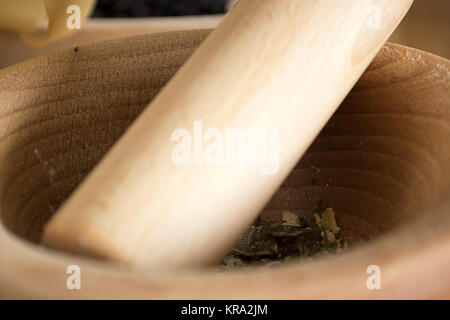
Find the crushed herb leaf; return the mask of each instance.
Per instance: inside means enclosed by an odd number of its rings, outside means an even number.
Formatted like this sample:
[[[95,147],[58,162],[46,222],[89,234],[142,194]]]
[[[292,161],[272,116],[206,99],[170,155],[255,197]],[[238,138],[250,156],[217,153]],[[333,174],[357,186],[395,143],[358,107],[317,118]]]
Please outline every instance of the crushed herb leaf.
[[[314,166],[311,166],[311,170],[312,169],[314,173],[320,173],[320,169]]]
[[[241,236],[232,251],[224,260],[219,269],[219,270],[224,271],[232,269],[259,266],[279,266],[285,262],[297,259],[305,260],[313,257],[325,255],[342,253],[347,247],[347,243],[340,237],[340,229],[336,221],[334,209],[330,208],[323,209],[323,201],[318,201],[312,211],[311,216],[307,219],[289,211],[281,211],[282,217],[282,222],[256,220]]]

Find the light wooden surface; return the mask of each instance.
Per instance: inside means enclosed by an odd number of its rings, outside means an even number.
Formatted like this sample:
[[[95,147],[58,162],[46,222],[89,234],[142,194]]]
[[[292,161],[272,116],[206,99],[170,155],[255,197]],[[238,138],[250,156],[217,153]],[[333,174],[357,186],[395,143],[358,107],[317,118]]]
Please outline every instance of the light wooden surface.
[[[206,31],[143,36],[80,47],[77,53],[72,49],[35,59],[0,72],[0,208],[3,222],[0,226],[0,298],[57,298],[64,299],[135,298],[274,299],[323,298],[450,298],[450,278],[446,276],[450,266],[450,207],[448,194],[450,182],[450,130],[449,61],[426,53],[390,44],[385,46],[311,147],[270,202],[267,209],[278,208],[309,211],[316,200],[323,199],[326,205],[334,207],[345,237],[353,243],[364,242],[343,256],[274,269],[218,274],[212,270],[172,272],[136,270],[132,271],[104,262],[53,251],[34,243],[39,239],[44,224],[155,95],[206,36]],[[66,268],[73,264],[81,266],[82,290],[66,290]],[[366,268],[373,264],[380,265],[382,273],[382,290],[368,291]],[[319,176],[313,176],[311,164],[321,169]],[[76,91],[71,90],[73,83],[79,83]],[[317,184],[311,185],[311,177],[316,178]]]
[[[257,216],[332,115],[409,9],[412,0],[397,1],[395,5],[389,0],[376,1],[384,18],[378,30],[367,24],[366,4],[359,0],[333,1],[249,0],[241,0],[153,101],[145,111],[46,226],[43,239],[45,244],[70,252],[89,254],[135,267],[160,268],[186,268],[217,264],[230,251],[240,235]],[[204,129],[216,128],[223,131],[230,129],[276,130],[276,163],[249,162],[242,166],[237,159],[226,165],[208,164],[202,151],[200,163],[176,165],[172,159],[175,144],[169,139],[180,129],[194,131],[193,124],[200,120]],[[236,153],[253,151],[247,144],[244,150],[232,150]],[[274,147],[272,135],[267,142],[269,149]],[[270,173],[262,171],[269,165],[274,167]],[[192,144],[198,143],[193,132]],[[224,149],[225,157],[231,151]]]
[[[108,19],[97,18],[88,20],[82,27],[80,31],[69,37],[57,43],[41,48],[30,47],[23,42],[18,35],[8,31],[0,30],[0,44],[3,48],[0,52],[0,69],[28,59],[54,51],[85,44],[97,42],[110,39],[143,34],[181,30],[214,28],[223,19],[222,15],[213,15],[211,16],[193,16],[181,17],[147,18],[123,19],[120,18]]]

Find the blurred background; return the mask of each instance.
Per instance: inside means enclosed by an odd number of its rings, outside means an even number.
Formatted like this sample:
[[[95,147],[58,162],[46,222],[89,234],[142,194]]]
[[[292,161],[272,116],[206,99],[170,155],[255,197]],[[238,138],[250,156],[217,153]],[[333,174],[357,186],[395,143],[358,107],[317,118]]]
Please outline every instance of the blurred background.
[[[414,4],[406,17],[389,41],[403,44],[409,46],[433,53],[450,59],[450,0],[415,0]]]
[[[23,43],[17,34],[4,30],[0,30],[0,69],[35,56],[41,55],[51,51],[108,39],[147,33],[189,29],[208,28],[213,28],[220,22],[224,14],[233,4],[237,0],[98,0],[91,18],[85,22],[80,31],[61,41],[42,48],[32,48]],[[390,41],[421,49],[450,59],[450,0],[416,0],[407,16],[393,35]],[[0,11],[2,10],[0,0]]]
[[[405,20],[390,40],[394,42],[400,43],[432,52],[445,57],[450,58],[450,0],[416,0],[412,8]],[[238,0],[98,0],[93,17],[143,17],[197,15],[222,14]]]

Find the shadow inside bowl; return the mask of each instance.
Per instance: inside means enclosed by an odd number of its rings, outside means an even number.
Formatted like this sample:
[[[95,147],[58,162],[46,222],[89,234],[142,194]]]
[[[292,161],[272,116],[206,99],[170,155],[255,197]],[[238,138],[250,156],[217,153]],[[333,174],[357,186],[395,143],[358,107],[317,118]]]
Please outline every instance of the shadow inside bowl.
[[[3,224],[12,232],[31,241],[38,242],[44,225],[127,128],[207,35],[209,31],[190,31],[141,36],[105,42],[50,54],[0,71],[0,207]],[[267,206],[265,212],[275,209],[291,210],[300,214],[308,214],[318,200],[335,209],[343,237],[352,245],[372,239],[424,213],[450,188],[450,130],[449,61],[437,57],[389,43],[383,49]]]

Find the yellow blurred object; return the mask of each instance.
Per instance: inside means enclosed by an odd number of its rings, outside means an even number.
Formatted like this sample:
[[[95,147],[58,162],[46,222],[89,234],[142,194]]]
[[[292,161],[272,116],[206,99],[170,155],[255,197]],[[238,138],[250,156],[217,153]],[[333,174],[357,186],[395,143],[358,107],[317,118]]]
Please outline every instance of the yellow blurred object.
[[[67,11],[69,7],[75,5],[80,8],[80,19],[83,20],[91,14],[94,8],[96,0],[2,0],[0,11],[0,28],[5,28],[20,33],[23,40],[32,46],[39,47],[60,40],[76,30],[68,28],[66,24],[70,15]],[[43,34],[42,30],[47,26],[47,32]]]

